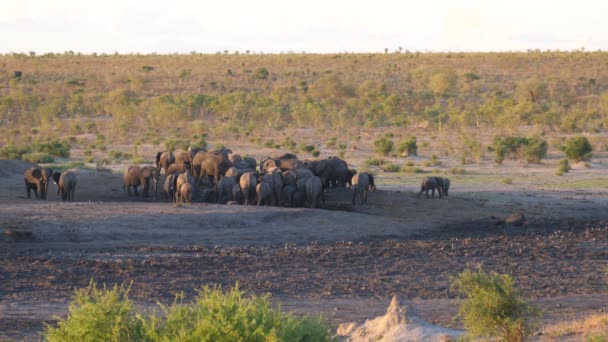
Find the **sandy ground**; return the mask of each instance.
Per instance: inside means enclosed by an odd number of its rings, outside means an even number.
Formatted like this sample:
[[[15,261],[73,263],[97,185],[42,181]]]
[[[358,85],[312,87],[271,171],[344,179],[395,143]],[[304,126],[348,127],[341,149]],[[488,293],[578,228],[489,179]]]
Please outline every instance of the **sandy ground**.
[[[488,269],[513,274],[524,294],[546,309],[546,322],[565,320],[607,308],[608,299],[602,270],[608,266],[608,190],[548,190],[512,188],[502,186],[452,187],[449,199],[417,199],[414,186],[385,185],[370,195],[368,206],[350,205],[351,192],[344,190],[330,190],[327,194],[328,210],[230,206],[202,203],[178,206],[166,202],[129,198],[123,193],[120,175],[81,169],[75,203],[62,203],[54,197],[54,184],[48,201],[27,200],[21,175],[28,165],[22,162],[0,161],[0,302],[0,340],[37,340],[43,323],[67,312],[67,303],[75,287],[85,287],[90,279],[109,284],[133,281],[132,296],[139,306],[152,307],[155,301],[170,302],[175,293],[182,292],[191,297],[199,286],[209,283],[229,286],[238,281],[241,287],[257,293],[269,292],[284,308],[298,312],[322,313],[334,324],[364,320],[384,313],[393,293],[405,299],[427,321],[454,327],[451,318],[457,309],[457,301],[449,289],[450,276],[481,263]],[[502,226],[499,221],[514,212],[523,212],[528,220],[522,227]]]

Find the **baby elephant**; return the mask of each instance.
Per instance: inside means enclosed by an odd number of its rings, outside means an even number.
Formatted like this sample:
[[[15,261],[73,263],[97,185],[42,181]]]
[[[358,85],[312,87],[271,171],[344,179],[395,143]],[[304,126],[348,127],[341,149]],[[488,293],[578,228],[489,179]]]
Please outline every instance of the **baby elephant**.
[[[57,196],[61,192],[62,201],[74,201],[74,195],[77,183],[77,178],[74,172],[66,171],[62,173],[56,172],[52,175],[53,182],[57,185]]]
[[[429,197],[427,192],[431,191],[432,192],[432,196],[434,199],[435,191],[436,189],[438,192],[439,198],[443,197],[442,196],[442,192],[443,182],[440,177],[424,177],[421,184],[421,189],[417,196],[420,196],[424,191],[427,199]]]
[[[187,203],[191,203],[192,201],[192,187],[190,183],[184,183],[179,186],[179,187],[176,193],[176,203],[181,203],[179,202]]]
[[[368,193],[370,189],[373,193],[376,189],[373,175],[363,172],[353,175],[351,181],[354,190],[353,194],[352,203],[354,205],[356,201],[356,195],[359,194],[361,199],[361,204],[366,204]]]
[[[450,186],[450,182],[449,178],[441,177],[436,177],[439,178],[441,181],[441,193],[442,195],[447,197],[448,195],[449,190]]]

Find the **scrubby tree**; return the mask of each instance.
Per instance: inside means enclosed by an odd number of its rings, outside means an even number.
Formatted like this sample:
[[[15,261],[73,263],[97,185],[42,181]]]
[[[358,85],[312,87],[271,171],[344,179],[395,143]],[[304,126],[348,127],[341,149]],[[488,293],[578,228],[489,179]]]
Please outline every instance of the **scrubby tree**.
[[[375,151],[383,156],[387,156],[393,151],[394,145],[394,144],[390,135],[386,134],[374,140]]]
[[[592,147],[589,141],[586,137],[582,136],[572,138],[567,141],[565,149],[566,156],[571,160],[578,162],[582,160],[586,160],[591,157]]]

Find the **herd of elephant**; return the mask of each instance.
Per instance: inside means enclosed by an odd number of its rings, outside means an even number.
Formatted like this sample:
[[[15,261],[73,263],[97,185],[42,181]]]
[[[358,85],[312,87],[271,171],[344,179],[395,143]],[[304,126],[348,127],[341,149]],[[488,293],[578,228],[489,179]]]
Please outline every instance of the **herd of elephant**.
[[[259,163],[251,156],[242,157],[225,148],[209,151],[199,148],[189,148],[188,151],[157,152],[155,166],[131,166],[125,171],[123,179],[123,189],[131,197],[131,187],[136,197],[140,194],[137,188],[141,187],[142,196],[148,198],[153,187],[153,198],[157,196],[161,173],[164,169],[164,180],[162,190],[165,200],[188,203],[194,201],[214,201],[218,203],[249,204],[297,207],[308,206],[312,208],[325,207],[325,189],[351,186],[353,190],[352,204],[356,204],[356,198],[360,196],[360,204],[366,204],[369,191],[375,191],[376,187],[373,174],[350,169],[345,161],[337,157],[330,157],[319,160],[300,160],[295,154],[285,153],[279,156],[262,158]],[[78,178],[72,171],[54,172],[49,168],[33,167],[24,173],[24,178],[28,200],[32,189],[37,199],[46,199],[50,179],[57,185],[57,195],[61,194],[62,201],[73,201]],[[440,198],[448,195],[451,180],[441,177],[423,177],[419,195],[425,192],[428,199],[430,190],[434,198],[436,189]]]
[[[279,156],[262,158],[259,163],[255,158],[249,156],[243,157],[226,148],[210,151],[198,148],[189,148],[188,151],[168,152],[158,152],[156,156],[156,166],[131,166],[124,173],[124,189],[131,197],[131,187],[137,197],[139,185],[143,197],[149,197],[151,189],[155,197],[158,191],[159,177],[164,169],[164,178],[162,192],[165,199],[177,202],[212,201],[219,203],[250,204],[297,207],[302,206],[316,208],[325,206],[325,189],[352,186],[354,190],[352,201],[354,205],[358,194],[362,203],[366,203],[368,192],[376,189],[373,175],[350,169],[345,161],[336,157],[319,160],[300,160],[295,154],[285,153]]]

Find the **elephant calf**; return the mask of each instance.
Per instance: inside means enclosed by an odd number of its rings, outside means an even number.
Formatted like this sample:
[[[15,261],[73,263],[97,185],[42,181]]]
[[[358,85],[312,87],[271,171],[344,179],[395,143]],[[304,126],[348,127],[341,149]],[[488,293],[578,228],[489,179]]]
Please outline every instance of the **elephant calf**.
[[[316,176],[312,176],[314,177],[307,178],[305,182],[305,189],[306,199],[310,204],[310,208],[315,208],[319,207],[319,202],[321,202],[323,207],[325,207],[325,203],[324,190],[323,182],[320,177]]]
[[[435,191],[436,189],[438,192],[439,198],[443,197],[442,196],[442,187],[443,183],[440,177],[424,177],[421,184],[421,188],[420,191],[417,196],[420,196],[424,191],[427,199],[429,197],[427,192],[431,191],[432,192],[432,196],[434,199]]]
[[[448,195],[449,190],[450,186],[450,182],[449,178],[442,177],[438,177],[441,181],[441,189],[442,195],[447,197]]]
[[[257,206],[260,206],[262,204],[270,204],[272,196],[272,186],[267,182],[263,181],[259,183],[258,183],[256,187],[257,201]]]
[[[218,184],[217,189],[217,203],[225,203],[233,200],[233,188],[237,183],[235,177],[230,176],[226,176],[221,179]]]
[[[62,173],[56,172],[51,176],[54,182],[57,186],[57,194],[61,193],[62,201],[74,201],[74,196],[77,183],[77,178],[74,172],[66,171]]]
[[[40,193],[40,199],[45,200],[48,190],[49,178],[51,178],[52,170],[46,168],[34,167],[25,171],[24,176],[24,181],[27,193],[27,198],[30,199],[31,198],[30,191],[33,190],[37,200],[39,197],[38,193]]]
[[[354,190],[353,193],[352,204],[355,205],[356,201],[356,194],[360,194],[361,204],[366,204],[367,200],[368,192],[371,190],[373,193],[376,189],[374,178],[372,174],[364,173],[366,172],[362,172],[352,176],[351,181],[352,186]]]
[[[176,203],[181,203],[179,202],[187,203],[191,203],[192,201],[192,185],[189,183],[184,183],[179,186],[179,187],[176,193]]]

